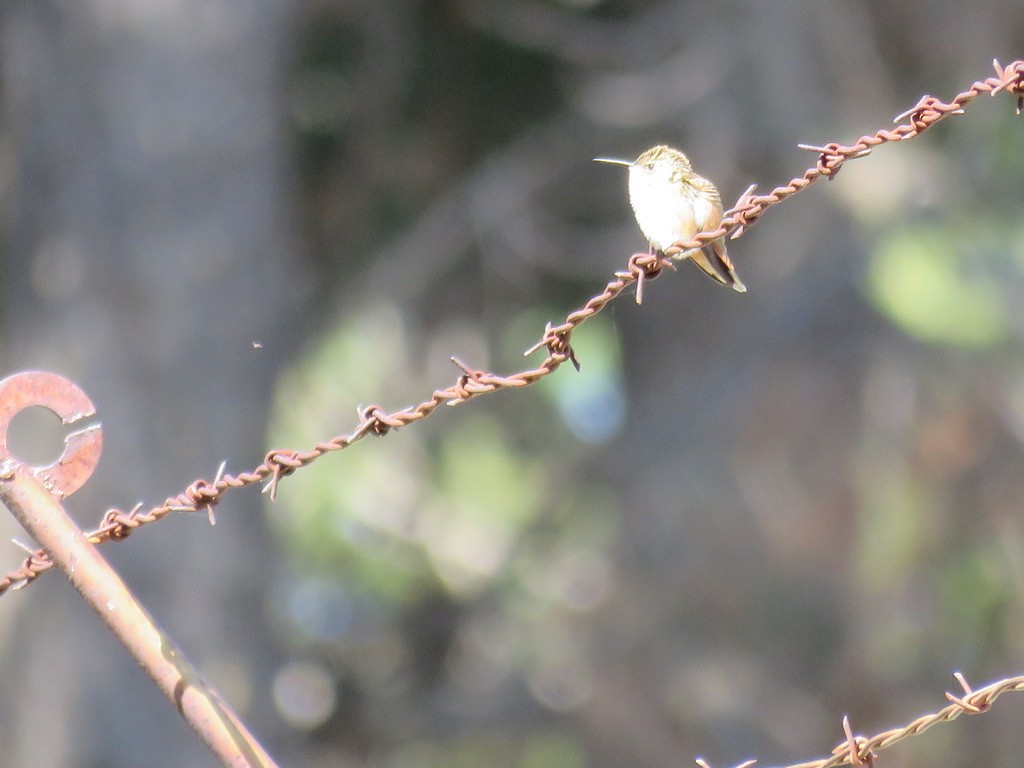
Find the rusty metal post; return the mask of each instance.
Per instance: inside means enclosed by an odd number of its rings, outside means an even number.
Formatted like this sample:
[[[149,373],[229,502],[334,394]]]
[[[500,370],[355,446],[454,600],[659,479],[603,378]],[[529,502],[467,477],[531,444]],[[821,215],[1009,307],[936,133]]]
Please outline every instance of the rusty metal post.
[[[94,415],[94,406],[85,393],[70,380],[52,373],[32,371],[15,374],[0,381],[0,500],[41,546],[97,614],[223,764],[235,768],[276,768],[276,764],[225,702],[206,686],[196,669],[139,604],[123,582],[58,502],[82,486],[97,466],[102,445],[102,428],[96,423],[67,435],[64,451],[54,463],[40,467],[30,466],[10,454],[6,433],[13,418],[23,409],[39,405],[56,413],[65,424],[75,424]]]
[[[272,767],[277,765],[224,701],[204,684],[198,672],[134,598],[124,583],[51,494],[22,467],[9,464],[0,467],[0,499],[33,537],[50,555],[72,584],[223,764],[235,768]]]

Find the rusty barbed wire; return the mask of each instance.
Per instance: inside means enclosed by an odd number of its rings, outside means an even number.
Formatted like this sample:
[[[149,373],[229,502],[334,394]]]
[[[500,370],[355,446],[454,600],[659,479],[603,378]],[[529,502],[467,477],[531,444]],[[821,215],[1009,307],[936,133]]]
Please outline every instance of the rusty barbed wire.
[[[848,717],[843,715],[842,726],[845,737],[832,751],[830,756],[811,761],[787,765],[782,768],[835,768],[842,765],[850,765],[856,768],[873,768],[877,752],[887,749],[904,740],[920,734],[935,725],[952,721],[964,714],[980,714],[989,710],[996,699],[1004,693],[1024,691],[1024,676],[1009,677],[975,690],[968,683],[963,675],[958,671],[952,674],[963,689],[963,695],[959,696],[946,692],[945,696],[952,703],[938,711],[920,716],[904,726],[888,730],[869,737],[855,735]],[[734,768],[750,768],[756,764],[756,759],[748,759]],[[712,768],[703,757],[697,757],[694,762],[701,768]]]
[[[1024,110],[1024,59],[1003,67],[993,60],[996,75],[975,83],[948,103],[925,94],[916,105],[895,118],[894,123],[906,118],[908,122],[861,137],[848,147],[834,142],[821,146],[797,145],[819,154],[816,164],[784,186],[777,187],[765,195],[755,195],[756,185],[749,187],[725,215],[718,230],[697,234],[692,241],[673,244],[663,255],[636,253],[629,259],[626,270],[617,272],[605,288],[555,326],[548,322],[541,340],[525,352],[525,356],[546,347],[548,356],[536,367],[505,376],[475,369],[452,357],[452,362],[464,372],[451,387],[436,390],[420,404],[389,413],[376,404],[358,409],[359,423],[352,432],[339,435],[306,451],[272,449],[258,467],[237,475],[225,474],[222,467],[213,481],[198,478],[181,493],[145,511],[141,503],[127,513],[114,507],[105,513],[99,526],[87,535],[92,544],[124,539],[138,527],[156,521],[173,512],[206,511],[213,523],[213,510],[225,491],[265,482],[271,499],[275,501],[280,480],[328,453],[345,449],[370,434],[381,436],[429,416],[441,405],[457,406],[483,394],[511,388],[527,387],[556,370],[567,361],[580,368],[569,340],[574,329],[599,312],[635,282],[638,300],[642,298],[644,283],[659,276],[666,267],[675,268],[670,257],[695,249],[721,236],[740,237],[756,223],[765,210],[801,191],[822,177],[833,179],[847,160],[863,157],[880,144],[913,138],[949,115],[964,113],[964,108],[982,93],[994,94],[1005,91],[1017,97],[1017,114]],[[33,551],[19,567],[0,578],[0,595],[28,585],[54,564],[43,549]],[[815,763],[790,768],[829,768],[839,762]]]
[[[1024,676],[1009,677],[973,690],[962,674],[957,671],[954,676],[963,688],[963,696],[957,696],[948,692],[944,695],[952,703],[938,711],[920,716],[904,726],[884,731],[869,737],[855,736],[850,728],[848,719],[844,717],[844,730],[847,737],[832,750],[831,756],[808,762],[789,765],[784,768],[835,768],[842,765],[871,766],[875,758],[875,753],[889,748],[902,741],[922,733],[935,725],[952,721],[965,714],[974,715],[988,711],[997,698],[1006,693],[1024,691]]]

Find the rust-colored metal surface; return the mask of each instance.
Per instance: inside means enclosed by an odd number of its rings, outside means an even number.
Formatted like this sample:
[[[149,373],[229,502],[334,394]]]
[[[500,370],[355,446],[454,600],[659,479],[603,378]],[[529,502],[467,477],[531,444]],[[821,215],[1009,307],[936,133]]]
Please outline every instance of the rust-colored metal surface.
[[[62,499],[80,489],[96,469],[102,448],[102,428],[97,422],[71,433],[66,437],[63,452],[54,463],[42,466],[27,466],[10,453],[8,442],[8,429],[14,417],[24,409],[36,406],[44,407],[56,414],[66,426],[76,424],[95,415],[95,407],[89,398],[76,384],[57,374],[39,371],[28,371],[14,374],[0,381],[0,466],[21,465],[51,493]]]
[[[94,406],[82,390],[70,380],[52,373],[33,371],[15,374],[0,381],[0,500],[39,544],[48,561],[56,565],[115,636],[119,640],[223,765],[235,768],[274,767],[274,761],[225,702],[203,682],[199,674],[171,639],[159,628],[85,533],[77,526],[59,501],[80,488],[96,469],[102,446],[102,431],[98,422],[67,435],[63,452],[53,464],[33,467],[10,453],[7,437],[9,426],[16,415],[27,408],[39,406],[55,412],[66,425],[75,424],[96,414]]]

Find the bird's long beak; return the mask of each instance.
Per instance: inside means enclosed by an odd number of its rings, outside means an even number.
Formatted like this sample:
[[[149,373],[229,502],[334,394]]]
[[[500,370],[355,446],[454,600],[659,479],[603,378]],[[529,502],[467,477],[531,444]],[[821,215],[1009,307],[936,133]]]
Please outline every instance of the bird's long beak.
[[[620,165],[629,167],[635,164],[631,161],[619,159],[611,158],[594,158],[593,161],[596,162]]]

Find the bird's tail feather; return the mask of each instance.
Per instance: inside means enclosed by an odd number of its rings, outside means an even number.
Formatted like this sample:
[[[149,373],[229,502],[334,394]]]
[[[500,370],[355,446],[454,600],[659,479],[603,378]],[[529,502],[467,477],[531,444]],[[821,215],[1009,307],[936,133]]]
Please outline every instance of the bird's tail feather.
[[[720,266],[724,268],[730,280],[726,281],[735,291],[742,293],[747,291],[746,287],[740,279],[732,263],[727,254],[724,239],[720,238],[703,247],[705,252],[710,251]]]

